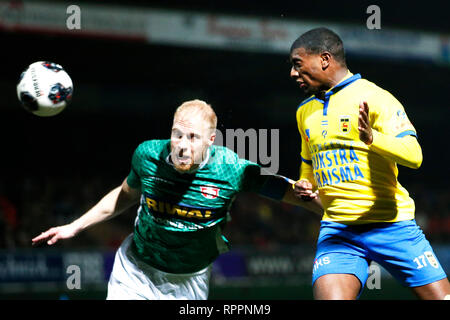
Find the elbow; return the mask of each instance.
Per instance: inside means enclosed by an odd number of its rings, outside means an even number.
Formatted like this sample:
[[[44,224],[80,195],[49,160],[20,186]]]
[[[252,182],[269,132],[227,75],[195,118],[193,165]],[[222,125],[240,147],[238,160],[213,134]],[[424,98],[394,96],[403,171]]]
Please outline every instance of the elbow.
[[[421,167],[423,160],[423,155],[422,150],[420,146],[415,137],[411,137],[412,142],[413,140],[413,145],[412,145],[410,150],[413,151],[409,154],[411,155],[409,167],[413,169],[418,169]]]
[[[415,169],[419,169],[421,167],[423,160],[423,156],[421,150],[419,151],[421,152],[417,152],[416,156],[412,160],[410,166],[410,168]]]
[[[410,168],[415,169],[419,169],[422,163],[422,160],[412,163],[412,166],[411,164]]]

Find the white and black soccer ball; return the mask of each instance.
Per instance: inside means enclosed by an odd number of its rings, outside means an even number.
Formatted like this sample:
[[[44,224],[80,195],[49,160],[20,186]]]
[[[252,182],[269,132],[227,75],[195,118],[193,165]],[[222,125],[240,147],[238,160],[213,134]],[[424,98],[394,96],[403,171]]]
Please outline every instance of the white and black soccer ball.
[[[73,90],[73,84],[71,78],[61,65],[52,62],[44,61],[33,62],[21,75],[17,88],[17,92],[18,98],[25,109],[38,116],[46,117],[53,116],[63,111],[72,98]]]

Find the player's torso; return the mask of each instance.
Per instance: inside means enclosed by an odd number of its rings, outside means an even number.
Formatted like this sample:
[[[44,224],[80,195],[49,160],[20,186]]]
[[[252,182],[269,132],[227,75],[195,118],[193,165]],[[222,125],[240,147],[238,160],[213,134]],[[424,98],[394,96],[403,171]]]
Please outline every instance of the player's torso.
[[[227,220],[229,208],[236,194],[239,190],[239,181],[236,181],[240,174],[234,170],[235,165],[224,166],[211,161],[192,174],[182,174],[177,172],[171,164],[169,157],[170,152],[168,140],[159,154],[143,155],[139,165],[141,185],[141,203],[138,213],[138,220],[135,228],[134,243],[138,256],[151,265],[163,271],[174,273],[188,273],[198,271],[214,261],[218,254],[228,250],[228,242],[222,235],[221,229]],[[212,158],[222,151],[212,146],[210,156]]]
[[[144,212],[161,223],[166,223],[168,227],[172,225],[170,221],[178,220],[186,222],[183,227],[179,224],[180,228],[198,228],[203,225],[211,224],[223,219],[238,189],[228,174],[215,165],[206,165],[192,174],[182,174],[176,171],[170,163],[169,152],[161,152],[160,158],[149,157],[141,162],[141,190],[142,194],[141,205]],[[214,149],[210,155],[214,157]]]
[[[401,215],[410,216],[414,208],[406,190],[399,184],[396,178],[398,172],[395,163],[373,152],[359,138],[358,122],[360,101],[372,93],[374,85],[363,79],[359,79],[324,100],[313,98],[299,108],[301,125],[310,152],[315,180],[320,191],[320,195],[325,208],[324,220],[362,222],[399,220]]]

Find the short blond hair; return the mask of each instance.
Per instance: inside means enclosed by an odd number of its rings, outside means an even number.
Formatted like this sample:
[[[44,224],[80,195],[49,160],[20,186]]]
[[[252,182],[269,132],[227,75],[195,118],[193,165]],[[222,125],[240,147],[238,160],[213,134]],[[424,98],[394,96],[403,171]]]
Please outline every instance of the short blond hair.
[[[217,125],[217,118],[216,114],[212,108],[211,105],[202,100],[195,99],[193,100],[187,101],[181,104],[176,110],[174,116],[174,122],[183,115],[186,115],[190,117],[194,117],[198,115],[208,122],[210,130],[215,130]]]

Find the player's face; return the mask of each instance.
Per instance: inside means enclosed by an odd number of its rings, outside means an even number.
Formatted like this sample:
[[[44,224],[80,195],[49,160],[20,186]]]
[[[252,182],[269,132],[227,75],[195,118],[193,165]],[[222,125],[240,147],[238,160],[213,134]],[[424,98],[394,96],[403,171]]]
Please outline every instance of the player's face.
[[[180,172],[191,172],[197,169],[199,165],[204,159],[207,149],[213,142],[215,136],[212,134],[207,122],[200,117],[194,117],[190,118],[181,116],[175,120],[172,128],[171,139],[171,158],[176,170]]]
[[[308,95],[312,95],[316,94],[322,90],[323,84],[323,78],[324,76],[322,66],[322,59],[320,55],[314,54],[308,54],[304,48],[298,48],[291,51],[290,59],[292,66],[290,73],[291,78],[293,78],[298,84],[301,89]]]

